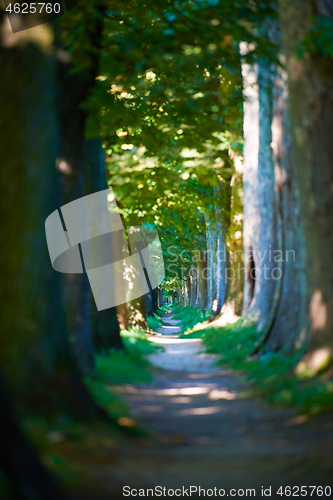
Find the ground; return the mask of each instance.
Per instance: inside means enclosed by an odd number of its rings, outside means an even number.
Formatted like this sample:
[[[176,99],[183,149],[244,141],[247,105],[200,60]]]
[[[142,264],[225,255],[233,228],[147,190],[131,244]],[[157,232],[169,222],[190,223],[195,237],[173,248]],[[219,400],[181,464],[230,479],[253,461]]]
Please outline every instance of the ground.
[[[241,374],[218,367],[214,356],[202,353],[199,339],[180,339],[170,333],[170,328],[150,338],[166,347],[164,352],[152,354],[150,360],[154,366],[154,380],[151,384],[119,386],[113,388],[130,406],[133,416],[151,434],[147,437],[126,440],[114,450],[116,454],[108,465],[102,464],[98,471],[100,487],[105,493],[94,498],[125,498],[122,494],[122,488],[126,486],[139,489],[160,486],[173,489],[192,486],[225,490],[225,496],[243,497],[247,493],[240,491],[235,495],[231,489],[255,488],[257,497],[261,497],[261,487],[272,488],[272,498],[284,498],[276,493],[280,486],[333,485],[333,423],[328,415],[308,422],[292,409],[277,409],[247,394],[247,385]],[[319,498],[320,494],[315,491],[307,496],[300,495],[300,490],[294,489],[295,496]]]

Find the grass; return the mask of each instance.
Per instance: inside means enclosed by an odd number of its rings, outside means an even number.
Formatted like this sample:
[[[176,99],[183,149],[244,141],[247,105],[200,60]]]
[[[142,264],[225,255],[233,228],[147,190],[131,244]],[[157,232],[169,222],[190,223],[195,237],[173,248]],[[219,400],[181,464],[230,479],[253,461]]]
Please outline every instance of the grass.
[[[186,334],[186,332],[190,331],[194,326],[198,326],[211,316],[211,312],[207,310],[203,311],[191,306],[181,307],[176,306],[171,310],[174,315],[172,319],[173,319],[182,321],[181,325],[183,330],[181,337]]]
[[[255,395],[259,395],[270,403],[283,407],[296,407],[299,413],[311,416],[333,410],[333,374],[330,370],[317,374],[301,371],[295,369],[302,357],[302,352],[297,352],[291,356],[286,356],[281,353],[269,353],[263,354],[255,359],[249,359],[250,354],[258,340],[258,335],[255,324],[244,324],[241,319],[237,323],[229,324],[224,327],[209,327],[199,330],[191,330],[186,337],[200,337],[207,353],[219,354],[219,363],[245,373],[250,384],[250,392]]]
[[[163,313],[169,312],[173,315],[172,320],[180,320],[183,322],[178,326],[181,326],[183,333],[191,330],[194,326],[202,323],[211,315],[211,311],[202,311],[194,307],[187,306],[185,307],[181,307],[177,305],[167,305],[169,306],[164,306],[159,310]],[[148,317],[147,320],[149,328],[155,331],[157,328],[161,328],[164,324],[159,316],[155,314],[153,317]]]
[[[112,393],[112,387],[113,385],[148,383],[152,380],[152,374],[150,370],[150,364],[146,356],[164,348],[157,344],[149,341],[145,332],[141,330],[132,329],[128,331],[124,330],[121,333],[125,347],[125,351],[114,350],[102,355],[97,355],[96,362],[97,376],[87,378],[86,383],[93,396],[100,405],[105,408],[112,417],[118,419],[124,416],[129,417],[129,411],[122,399]]]
[[[156,314],[153,315],[155,316],[149,316],[147,317],[147,321],[148,325],[151,330],[156,331],[156,329],[161,327],[162,325],[163,327],[163,323],[160,317]]]

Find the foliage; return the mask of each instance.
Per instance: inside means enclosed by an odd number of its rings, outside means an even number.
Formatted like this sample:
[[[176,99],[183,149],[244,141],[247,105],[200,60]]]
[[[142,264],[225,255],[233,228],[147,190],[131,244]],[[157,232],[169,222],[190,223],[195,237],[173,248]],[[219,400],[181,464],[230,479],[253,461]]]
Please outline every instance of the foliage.
[[[141,330],[133,330],[128,331],[124,330],[121,333],[125,347],[125,351],[113,350],[103,355],[97,356],[96,361],[98,378],[111,385],[126,383],[147,383],[151,381],[152,376],[149,370],[149,363],[145,357],[147,355],[153,353],[163,348],[152,342],[148,341],[145,333]]]
[[[153,315],[155,316],[149,316],[147,317],[147,321],[148,325],[151,330],[156,331],[156,329],[161,327],[163,324],[163,323],[160,317],[156,314]]]
[[[174,315],[172,319],[181,320],[182,322],[181,324],[183,331],[182,337],[187,334],[185,333],[196,325],[197,325],[203,322],[211,315],[211,311],[207,310],[203,311],[191,306],[181,307],[175,306],[172,311]]]
[[[124,330],[121,333],[125,347],[125,351],[112,350],[96,357],[97,376],[87,378],[86,382],[91,392],[98,403],[107,410],[110,415],[117,420],[124,416],[129,417],[129,411],[124,401],[112,392],[112,385],[141,383],[149,383],[152,379],[152,375],[149,369],[150,365],[146,356],[162,349],[163,347],[148,341],[146,334],[141,330],[132,329],[128,331]]]
[[[173,265],[171,252],[181,256],[181,263],[186,269],[191,265],[193,249],[203,250],[205,246],[205,215],[214,220],[214,187],[223,182],[230,183],[234,166],[229,153],[232,149],[240,154],[242,149],[242,87],[239,41],[247,41],[249,49],[244,57],[250,61],[259,54],[274,57],[274,46],[261,36],[259,28],[263,18],[275,15],[270,2],[248,1],[243,0],[232,5],[226,1],[193,1],[189,2],[169,1],[139,3],[133,0],[128,3],[105,2],[104,34],[97,86],[87,104],[90,114],[88,133],[93,136],[100,130],[103,137],[110,183],[115,191],[125,223],[129,225],[152,224],[159,230],[166,267],[166,282],[177,288],[182,278],[182,268]],[[77,46],[72,41],[68,47],[75,61],[84,59]]]
[[[256,29],[263,16],[272,15],[272,8],[262,2],[241,2],[232,5],[227,1],[203,2],[147,2],[142,5],[135,0],[124,4],[114,3],[112,10],[107,11],[108,16],[105,25],[104,51],[101,63],[100,92],[95,93],[90,104],[100,110],[104,137],[112,139],[109,146],[113,147],[115,136],[121,137],[121,144],[127,144],[129,138],[134,145],[145,144],[150,156],[158,151],[161,157],[178,154],[183,147],[202,148],[206,140],[213,140],[213,132],[233,129],[238,117],[229,101],[235,98],[237,92],[241,106],[241,86],[235,87],[232,79],[236,77],[240,85],[240,65],[238,43],[243,40],[253,44],[246,57],[250,60],[254,53],[262,50],[268,54],[269,43],[262,44]]]

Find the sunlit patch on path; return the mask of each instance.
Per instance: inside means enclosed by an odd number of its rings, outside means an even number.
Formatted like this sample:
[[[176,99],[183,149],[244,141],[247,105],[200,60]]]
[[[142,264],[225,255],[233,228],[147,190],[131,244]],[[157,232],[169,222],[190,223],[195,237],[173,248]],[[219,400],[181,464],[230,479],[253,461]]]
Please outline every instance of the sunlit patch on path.
[[[157,342],[165,347],[165,351],[161,353],[152,354],[149,358],[152,363],[156,366],[168,370],[173,370],[195,372],[217,372],[221,370],[213,363],[217,360],[217,356],[209,355],[197,352],[201,349],[201,343],[200,339],[174,339],[157,337],[152,336],[149,340]]]

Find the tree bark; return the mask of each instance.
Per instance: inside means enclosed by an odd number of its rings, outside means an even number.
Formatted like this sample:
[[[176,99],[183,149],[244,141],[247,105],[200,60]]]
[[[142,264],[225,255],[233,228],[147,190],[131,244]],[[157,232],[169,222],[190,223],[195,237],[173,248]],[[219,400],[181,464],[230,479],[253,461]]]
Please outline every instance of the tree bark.
[[[87,99],[94,85],[98,66],[96,60],[89,70],[81,73],[70,74],[72,66],[69,60],[62,55],[58,63],[58,70],[60,82],[59,104],[60,124],[60,141],[59,162],[63,162],[68,167],[60,171],[64,204],[84,196],[107,189],[104,155],[99,138],[87,140],[85,134],[87,115],[82,105]],[[81,371],[86,374],[94,369],[93,347],[97,350],[120,349],[124,348],[120,334],[116,308],[111,308],[98,312],[91,291],[87,274],[69,274],[63,276],[67,313],[68,328]]]
[[[273,258],[279,248],[278,233],[278,227],[277,193],[275,187],[274,167],[271,147],[272,137],[271,125],[272,121],[272,72],[270,62],[260,58],[255,68],[248,68],[245,64],[243,69],[245,86],[245,95],[249,93],[248,100],[244,105],[244,128],[245,136],[244,159],[244,235],[245,265],[244,314],[252,316],[259,321],[257,327],[265,336],[270,328],[275,314],[281,281],[281,274],[275,271],[276,263]],[[251,90],[247,80],[251,74],[252,84]],[[251,118],[253,123],[248,123]]]
[[[230,224],[225,239],[227,243],[224,248],[222,253],[223,259],[223,269],[227,271],[227,285],[223,289],[227,294],[225,298],[219,302],[228,304],[228,310],[233,312],[235,316],[240,316],[242,312],[244,285],[244,270],[243,233],[243,187],[241,174],[241,170],[236,170],[231,182],[231,201]]]
[[[228,228],[230,224],[231,196],[231,183],[227,181],[223,184],[221,183],[216,187],[214,189],[215,201],[215,205],[214,209],[215,213],[215,229],[216,235],[215,258],[216,263],[215,268],[216,296],[216,306],[214,312],[214,316],[218,316],[221,312],[226,298],[230,277],[228,271],[229,256],[226,244],[226,239]]]
[[[302,335],[304,342],[309,342],[309,354],[306,361],[316,369],[318,364],[325,362],[333,356],[333,290],[332,286],[333,278],[332,254],[333,238],[332,226],[333,220],[333,199],[332,195],[333,177],[333,153],[331,132],[333,128],[333,82],[332,59],[323,55],[320,51],[312,55],[306,52],[301,57],[297,56],[296,51],[315,21],[314,15],[333,18],[332,2],[328,0],[295,0],[291,2],[287,0],[278,0],[283,42],[286,50],[289,87],[291,118],[296,168],[300,185],[301,219],[304,225],[306,260],[307,315],[311,336],[309,337],[305,327]]]
[[[139,297],[128,304],[129,325],[133,328],[139,328],[137,329],[147,330],[148,326],[146,318],[146,311],[143,297]]]
[[[191,292],[191,283],[189,273],[189,269],[187,269],[186,279],[185,284],[185,304],[186,306],[190,306]]]
[[[67,496],[61,491],[56,483],[46,470],[42,466],[35,452],[26,440],[17,422],[16,416],[3,381],[2,375],[0,375],[0,445],[1,449],[0,462],[0,468],[8,480],[11,498],[16,499],[28,500],[32,498],[37,498],[43,500],[66,500]]]
[[[207,251],[198,252],[197,266],[198,268],[198,296],[197,305],[199,309],[203,310],[207,308],[207,293],[208,289],[207,270]]]
[[[37,28],[29,43],[24,43],[24,33],[16,38],[17,45],[0,48],[0,61],[5,77],[1,79],[0,103],[2,111],[0,118],[0,148],[4,166],[0,171],[1,181],[0,211],[1,231],[5,235],[0,263],[1,277],[0,295],[3,312],[0,318],[1,338],[0,360],[15,401],[33,410],[48,413],[67,412],[79,418],[99,415],[105,419],[105,413],[97,407],[80,380],[68,341],[68,335],[65,322],[59,274],[52,269],[45,238],[45,220],[60,205],[56,162],[57,122],[55,97],[57,78],[52,46],[43,46]],[[47,24],[43,29],[50,30]],[[46,33],[48,39],[53,36]]]
[[[243,178],[244,200],[244,230],[243,234],[244,242],[244,295],[242,315],[254,319],[258,319],[259,315],[259,310],[258,305],[255,300],[256,284],[256,270],[260,264],[258,257],[260,250],[260,242],[259,235],[260,225],[258,191],[258,167],[259,145],[259,96],[257,76],[257,67],[252,67],[247,64],[242,64],[244,103],[244,167]]]
[[[279,295],[281,279],[281,274],[274,269],[280,265],[274,261],[280,243],[278,235],[279,227],[277,219],[279,215],[277,205],[277,193],[275,187],[274,165],[271,145],[272,141],[272,131],[271,127],[272,121],[273,91],[272,70],[271,63],[261,58],[258,63],[259,109],[259,141],[258,164],[258,191],[260,226],[260,244],[259,267],[257,266],[255,298],[257,302],[259,313],[257,329],[263,332],[270,328],[276,309],[277,299]]]
[[[206,223],[206,230],[207,252],[207,309],[212,309],[214,299],[216,299],[218,283],[217,268],[217,260],[218,256],[217,253],[218,235],[215,221],[211,221],[207,216],[205,217]]]
[[[292,353],[298,345],[299,337],[306,322],[304,313],[306,301],[304,243],[300,214],[299,189],[295,171],[289,108],[287,100],[288,96],[287,76],[284,70],[280,68],[276,68],[274,87],[274,110],[272,128],[272,141],[274,153],[276,177],[276,182],[279,193],[279,206],[281,221],[281,237],[282,243],[281,247],[282,269],[282,284],[277,309],[264,351],[275,351],[282,350],[287,353]]]
[[[190,289],[190,304],[188,304],[192,307],[195,307],[196,303],[197,289],[197,270],[196,266],[192,265],[189,272],[190,276],[190,284],[191,282]]]

